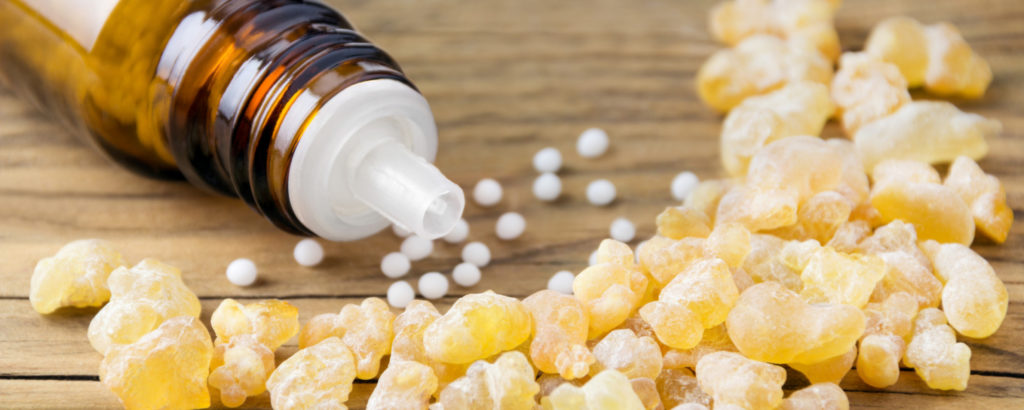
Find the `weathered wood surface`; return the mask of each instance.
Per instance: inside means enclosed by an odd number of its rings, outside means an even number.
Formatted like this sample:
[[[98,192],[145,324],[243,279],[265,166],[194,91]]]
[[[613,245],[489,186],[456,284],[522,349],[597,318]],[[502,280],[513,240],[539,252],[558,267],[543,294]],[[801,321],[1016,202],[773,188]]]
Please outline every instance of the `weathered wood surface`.
[[[580,270],[614,218],[625,215],[638,223],[638,238],[653,234],[653,216],[671,202],[667,187],[674,173],[691,169],[703,178],[719,176],[717,136],[722,119],[697,101],[692,82],[697,68],[718,46],[708,36],[704,22],[712,1],[649,0],[625,2],[611,0],[429,1],[382,0],[378,1],[334,1],[359,28],[396,57],[431,102],[441,131],[440,168],[465,188],[484,176],[502,181],[507,193],[500,206],[488,209],[467,206],[472,238],[491,244],[494,260],[484,271],[484,280],[474,289],[453,288],[453,296],[488,289],[522,297],[544,286],[548,277],[559,269]],[[92,311],[69,311],[46,317],[34,313],[27,300],[30,275],[35,262],[74,238],[99,237],[113,241],[131,262],[150,255],[183,268],[186,283],[202,298],[205,320],[222,298],[284,298],[300,307],[302,321],[368,295],[382,296],[390,282],[377,271],[380,255],[397,248],[400,241],[387,231],[362,242],[326,244],[328,259],[316,269],[298,267],[290,257],[296,238],[277,231],[238,201],[207,195],[183,183],[147,180],[116,167],[14,96],[0,90],[0,408],[112,407],[117,400],[97,382],[98,356],[84,337]],[[906,14],[927,22],[951,20],[993,67],[996,80],[983,100],[955,102],[963,109],[1002,120],[1005,131],[990,142],[991,154],[980,165],[1001,178],[1019,221],[1024,214],[1024,3],[1014,0],[964,2],[956,0],[922,1],[846,0],[836,21],[845,50],[859,50],[872,24],[888,16]],[[1024,224],[1018,223],[1003,246],[981,243],[974,247],[990,260],[1010,291],[1009,317],[996,335],[981,341],[965,340],[974,350],[969,390],[950,393],[931,391],[909,370],[897,385],[885,390],[869,388],[852,373],[843,381],[854,408],[1024,408],[1024,268]],[[546,145],[560,148],[565,156],[564,197],[554,204],[539,204],[530,194],[532,154]],[[574,153],[575,136],[590,125],[604,127],[612,137],[612,150],[599,160],[583,160]],[[253,258],[260,267],[261,283],[251,288],[235,288],[222,277],[227,262],[242,256]],[[524,213],[529,223],[526,235],[514,242],[499,242],[492,233],[495,217],[508,209]],[[586,204],[583,193],[587,181],[605,177],[616,183],[620,197],[612,207],[596,208]],[[434,257],[414,265],[414,273],[450,269],[458,259],[459,247],[439,242]],[[373,384],[357,384],[350,405],[359,409],[368,397]],[[249,401],[246,407],[270,407],[266,395]],[[279,359],[295,351],[294,342],[282,349]],[[839,134],[832,124],[825,133]]]

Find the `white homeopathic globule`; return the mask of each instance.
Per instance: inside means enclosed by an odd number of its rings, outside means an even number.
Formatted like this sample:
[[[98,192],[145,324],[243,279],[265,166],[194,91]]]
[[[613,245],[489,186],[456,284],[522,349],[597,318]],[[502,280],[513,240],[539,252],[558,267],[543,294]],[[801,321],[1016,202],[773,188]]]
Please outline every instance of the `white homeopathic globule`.
[[[418,288],[419,292],[424,298],[433,300],[441,298],[445,296],[448,290],[449,285],[447,277],[438,272],[428,272],[421,276],[418,281]]]
[[[249,286],[255,283],[258,275],[257,267],[253,261],[247,258],[238,258],[231,262],[226,269],[226,278],[233,284],[239,286]]]
[[[481,270],[475,265],[468,262],[464,262],[455,266],[452,273],[452,278],[455,283],[462,287],[471,287],[476,285],[481,280]]]
[[[562,187],[561,179],[553,173],[548,172],[542,174],[535,179],[532,186],[532,191],[535,197],[540,200],[546,202],[553,201],[559,197],[561,193]]]
[[[491,178],[484,178],[475,185],[473,192],[474,201],[479,205],[486,207],[492,206],[500,202],[503,192],[502,186],[495,180]]]
[[[620,217],[614,220],[611,224],[609,229],[611,238],[617,241],[627,243],[634,239],[636,232],[635,225],[627,218]]]
[[[533,166],[536,171],[543,173],[552,173],[556,172],[561,168],[562,162],[562,155],[558,149],[551,147],[546,147],[536,153],[533,158]]]
[[[403,241],[400,247],[401,253],[405,254],[411,261],[416,261],[424,259],[433,252],[433,242],[430,240],[417,235],[411,235]]]
[[[589,183],[586,189],[586,196],[589,202],[594,205],[599,206],[607,205],[614,201],[616,194],[616,189],[613,183],[606,179],[598,179]]]
[[[479,267],[483,267],[489,264],[491,258],[491,254],[489,248],[481,242],[475,241],[467,244],[463,249],[461,254],[463,261],[471,263]]]
[[[388,302],[392,307],[399,308],[405,308],[415,297],[415,292],[412,286],[407,281],[402,280],[392,283],[388,288],[386,297]]]
[[[671,182],[670,190],[673,198],[679,201],[683,201],[698,184],[699,180],[695,174],[689,171],[685,171],[676,175]]]
[[[582,157],[589,158],[595,158],[604,154],[607,150],[609,146],[609,138],[606,132],[599,128],[589,128],[581,133],[577,141],[577,151]]]
[[[575,278],[574,273],[564,270],[555,273],[548,281],[547,288],[561,293],[570,295],[573,294],[572,284]]]
[[[403,276],[408,273],[411,267],[411,262],[407,255],[400,252],[391,252],[384,256],[381,261],[380,268],[382,272],[386,277],[393,278],[397,278]]]
[[[310,238],[306,238],[299,241],[296,245],[293,251],[293,256],[297,263],[302,266],[309,267],[315,266],[322,262],[324,258],[324,250],[321,244],[315,240]]]
[[[501,239],[506,240],[512,240],[521,236],[525,230],[526,226],[525,218],[521,214],[514,212],[508,212],[501,215],[496,222],[495,231],[496,235]]]
[[[444,241],[453,244],[460,243],[465,240],[468,236],[470,229],[468,223],[465,219],[459,219],[456,223],[452,230],[447,234],[443,238]]]

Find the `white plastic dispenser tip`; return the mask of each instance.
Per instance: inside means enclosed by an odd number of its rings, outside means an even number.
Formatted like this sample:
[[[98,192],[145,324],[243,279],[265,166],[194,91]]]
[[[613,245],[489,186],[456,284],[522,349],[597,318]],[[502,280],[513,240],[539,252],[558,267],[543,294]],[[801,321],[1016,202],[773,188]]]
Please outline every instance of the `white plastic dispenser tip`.
[[[296,217],[310,232],[327,240],[344,241],[368,237],[393,224],[400,237],[407,231],[428,239],[435,239],[447,234],[461,217],[465,202],[462,190],[448,179],[432,164],[437,152],[437,129],[427,101],[412,87],[395,80],[375,79],[351,85],[332,97],[311,116],[305,110],[289,111],[284,122],[290,124],[309,124],[301,129],[288,172],[288,201]],[[294,139],[282,138],[285,143]]]
[[[465,202],[462,190],[448,179],[432,164],[412,152],[396,140],[389,138],[381,138],[379,143],[367,150],[350,175],[350,185],[355,197],[390,220],[396,225],[429,239],[440,238],[452,230],[461,218]]]

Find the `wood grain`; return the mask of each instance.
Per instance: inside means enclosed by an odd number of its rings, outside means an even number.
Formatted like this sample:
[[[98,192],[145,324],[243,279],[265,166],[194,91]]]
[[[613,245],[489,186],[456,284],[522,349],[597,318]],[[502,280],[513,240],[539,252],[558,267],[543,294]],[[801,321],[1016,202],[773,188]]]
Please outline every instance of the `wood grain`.
[[[698,66],[719,46],[709,38],[704,21],[713,1],[647,0],[476,1],[332,0],[364,33],[397,58],[431,103],[442,136],[438,165],[457,183],[467,188],[483,177],[497,178],[507,193],[499,207],[467,207],[472,239],[490,244],[495,259],[473,289],[452,288],[452,296],[490,289],[521,297],[543,287],[551,273],[564,269],[579,271],[616,216],[627,216],[637,223],[639,239],[654,234],[653,217],[672,201],[667,191],[671,177],[684,169],[706,178],[720,176],[717,136],[722,119],[697,101],[692,83]],[[400,241],[387,231],[361,242],[325,244],[328,258],[319,268],[299,268],[290,256],[297,237],[279,232],[238,201],[208,195],[182,183],[145,179],[122,170],[13,95],[0,91],[0,408],[111,408],[117,400],[97,382],[98,356],[84,337],[93,310],[68,310],[49,317],[36,314],[26,301],[33,264],[74,238],[99,237],[113,241],[131,262],[150,255],[183,268],[185,282],[202,298],[206,319],[222,298],[284,297],[300,308],[302,320],[367,296],[382,296],[390,282],[377,271],[380,256],[397,248]],[[983,100],[954,102],[963,109],[1001,120],[1005,132],[989,141],[992,153],[980,165],[1002,180],[1018,221],[1024,216],[1024,2],[1014,0],[931,1],[846,0],[836,22],[845,50],[859,49],[872,25],[886,16],[906,14],[927,22],[951,20],[993,67],[995,80]],[[1000,331],[987,340],[963,340],[973,348],[971,386],[963,393],[929,391],[911,371],[905,371],[897,385],[883,391],[867,387],[852,372],[843,382],[854,408],[1024,408],[1024,288],[1024,224],[1017,223],[1005,245],[977,244],[973,247],[990,260],[1010,292],[1009,316]],[[530,195],[532,153],[548,145],[561,149],[565,158],[564,197],[553,204],[541,204]],[[599,160],[585,160],[574,154],[575,135],[590,126],[604,127],[612,137],[612,150]],[[222,272],[230,260],[243,256],[256,260],[262,279],[258,286],[237,289],[226,282]],[[500,243],[492,232],[498,214],[512,210],[524,213],[530,226],[519,240]],[[587,182],[604,177],[616,183],[620,198],[609,208],[587,206],[583,194]],[[434,258],[414,264],[414,275],[433,270],[447,271],[458,261],[459,247],[438,242]],[[357,384],[349,405],[362,408],[373,384]],[[250,400],[245,407],[270,407],[266,395]],[[283,347],[279,360],[295,350],[294,342]],[[825,135],[839,135],[838,127],[830,123]],[[915,98],[931,98],[916,91]]]

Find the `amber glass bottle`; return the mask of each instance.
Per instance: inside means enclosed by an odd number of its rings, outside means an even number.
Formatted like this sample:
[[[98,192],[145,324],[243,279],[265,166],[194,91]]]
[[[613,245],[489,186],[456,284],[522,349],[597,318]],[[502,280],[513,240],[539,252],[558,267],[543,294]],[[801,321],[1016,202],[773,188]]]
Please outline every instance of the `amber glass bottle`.
[[[344,241],[367,236],[393,223],[430,238],[446,234],[462,214],[464,193],[430,164],[437,151],[437,134],[429,106],[391,57],[359,35],[337,11],[312,0],[0,0],[0,82],[46,111],[124,166],[155,177],[184,177],[199,187],[240,198],[282,229]]]

